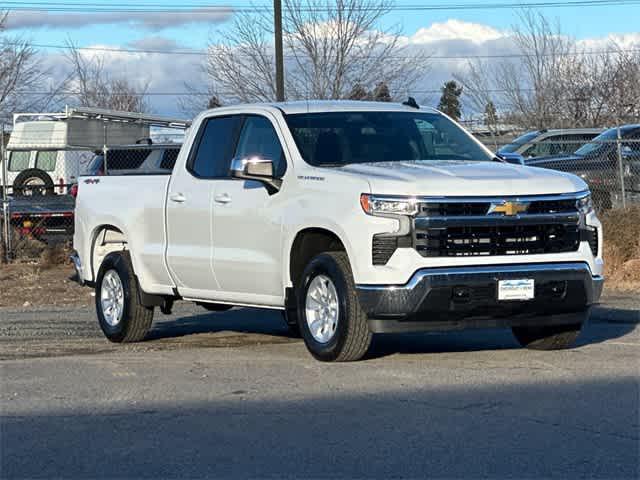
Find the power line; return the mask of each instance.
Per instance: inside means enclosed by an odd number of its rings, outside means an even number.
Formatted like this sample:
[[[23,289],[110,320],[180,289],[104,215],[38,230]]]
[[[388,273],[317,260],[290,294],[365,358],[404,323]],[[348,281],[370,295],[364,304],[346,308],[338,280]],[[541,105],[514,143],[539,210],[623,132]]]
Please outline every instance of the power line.
[[[125,92],[121,93],[115,92],[108,94],[111,96],[136,96],[140,97],[147,96],[153,97],[174,96],[210,96],[219,94],[222,95],[236,95],[236,92],[226,91],[205,92],[203,91],[184,91],[182,92]],[[54,97],[83,95],[85,92],[77,91],[68,91],[62,90],[55,92],[29,91],[21,92],[22,94],[40,96],[50,96]],[[410,88],[409,92],[412,94],[437,94],[442,93],[442,89],[415,90]],[[503,93],[512,90],[506,89],[489,89],[482,92],[491,93]],[[528,89],[519,89],[519,91],[524,91],[529,92],[535,90],[528,87]]]
[[[187,13],[192,10],[215,12],[255,12],[274,11],[271,6],[264,4],[260,5],[242,4],[235,5],[225,4],[218,5],[206,4],[186,4],[169,6],[161,4],[144,3],[135,5],[118,3],[106,5],[102,3],[88,2],[52,2],[32,1],[28,2],[18,1],[6,1],[0,3],[0,7],[18,11],[38,11],[88,13]],[[468,3],[446,3],[426,5],[422,4],[399,4],[387,7],[391,11],[431,11],[454,10],[485,10],[527,8],[562,8],[585,7],[612,6],[619,5],[624,6],[640,4],[638,0],[550,0],[530,2],[518,1],[488,3],[484,2]],[[327,12],[329,7],[300,7],[300,11],[307,12]],[[363,11],[375,10],[379,7],[364,7],[353,10]]]
[[[77,47],[68,45],[35,43],[29,43],[32,47],[47,49],[58,49],[67,50],[71,48],[82,51],[90,51],[116,53],[143,54],[176,55],[207,56],[209,53],[203,50],[184,50],[144,49],[105,47]],[[432,60],[453,60],[476,59],[525,58],[533,56],[533,54],[519,53],[504,53],[506,54],[446,55],[435,55],[427,57]],[[582,51],[560,53],[540,54],[544,56],[563,56],[602,55],[622,53],[631,53],[640,52],[640,48],[632,48],[628,49],[588,50]],[[409,55],[391,55],[386,58],[405,59],[411,59],[416,57]],[[17,42],[5,42],[5,45],[21,46],[25,43]],[[360,58],[378,58],[374,55],[367,55]],[[293,55],[285,55],[284,58],[298,58]],[[426,52],[417,52],[417,54],[422,53]]]

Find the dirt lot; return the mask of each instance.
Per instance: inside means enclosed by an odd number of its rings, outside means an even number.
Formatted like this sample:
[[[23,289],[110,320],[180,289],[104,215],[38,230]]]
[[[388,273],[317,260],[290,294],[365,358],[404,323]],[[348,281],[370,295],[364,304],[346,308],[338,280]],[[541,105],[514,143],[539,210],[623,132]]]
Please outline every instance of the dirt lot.
[[[71,265],[55,265],[48,267],[44,267],[39,263],[28,263],[0,264],[0,307],[64,306],[87,305],[92,301],[91,290],[87,288],[83,288],[70,279],[75,274]]]

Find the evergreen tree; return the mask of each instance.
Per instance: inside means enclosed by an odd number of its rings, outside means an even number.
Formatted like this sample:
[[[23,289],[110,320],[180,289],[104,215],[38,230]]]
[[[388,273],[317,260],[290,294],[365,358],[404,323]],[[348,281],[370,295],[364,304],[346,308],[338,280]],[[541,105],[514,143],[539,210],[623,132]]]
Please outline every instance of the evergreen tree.
[[[221,107],[222,105],[219,99],[216,95],[213,95],[208,101],[207,105],[207,109],[212,109]]]
[[[354,100],[370,100],[371,96],[369,92],[359,83],[355,83],[347,99]]]
[[[373,92],[373,100],[381,102],[391,102],[392,99],[390,93],[388,85],[384,82],[378,83]]]
[[[459,120],[461,116],[461,106],[460,99],[463,89],[453,80],[445,82],[445,83],[441,90],[443,92],[439,102],[438,109],[456,120]]]
[[[491,132],[495,132],[497,128],[498,121],[498,117],[497,112],[495,106],[491,100],[485,105],[484,118],[484,122]]]

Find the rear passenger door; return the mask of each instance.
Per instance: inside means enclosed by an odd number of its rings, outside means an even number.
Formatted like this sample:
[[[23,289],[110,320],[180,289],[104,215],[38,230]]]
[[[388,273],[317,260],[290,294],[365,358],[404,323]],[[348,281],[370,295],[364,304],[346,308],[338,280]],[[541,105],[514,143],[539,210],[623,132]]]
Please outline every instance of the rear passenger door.
[[[186,163],[179,168],[174,169],[169,186],[166,209],[167,233],[167,261],[169,269],[181,295],[187,298],[206,299],[215,299],[219,285],[213,270],[213,248],[214,244],[212,211],[216,186],[219,180],[228,177],[229,165],[235,149],[236,139],[242,119],[242,116],[221,116],[208,118],[201,125]]]

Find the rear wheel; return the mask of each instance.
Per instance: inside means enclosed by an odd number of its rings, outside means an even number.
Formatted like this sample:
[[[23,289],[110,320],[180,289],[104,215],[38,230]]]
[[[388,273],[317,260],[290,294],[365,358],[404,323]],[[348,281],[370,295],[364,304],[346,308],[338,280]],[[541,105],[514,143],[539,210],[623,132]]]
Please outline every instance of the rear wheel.
[[[296,296],[297,300],[297,318],[300,332],[310,353],[317,359],[323,361],[353,361],[361,359],[367,352],[371,343],[372,335],[368,327],[367,318],[359,303],[348,258],[345,252],[328,252],[314,257],[304,270]]]
[[[575,342],[580,333],[582,327],[582,323],[577,324],[542,326],[522,326],[512,327],[512,331],[521,346],[531,349],[538,350],[558,350],[570,348]]]
[[[100,326],[104,334],[110,341],[120,343],[136,342],[144,339],[152,324],[154,309],[141,304],[138,291],[139,287],[135,278],[129,254],[125,251],[112,253],[106,256],[99,270],[96,282],[96,293],[95,298],[97,314]]]

